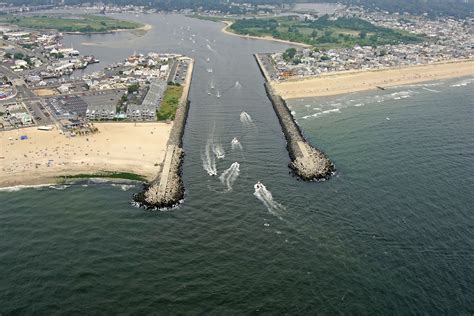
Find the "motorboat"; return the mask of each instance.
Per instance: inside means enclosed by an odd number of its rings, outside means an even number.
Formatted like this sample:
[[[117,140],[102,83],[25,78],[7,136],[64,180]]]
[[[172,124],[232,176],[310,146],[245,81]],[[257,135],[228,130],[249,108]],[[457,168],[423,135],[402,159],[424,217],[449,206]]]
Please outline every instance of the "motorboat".
[[[254,189],[257,191],[264,189],[266,187],[259,181],[254,185]]]

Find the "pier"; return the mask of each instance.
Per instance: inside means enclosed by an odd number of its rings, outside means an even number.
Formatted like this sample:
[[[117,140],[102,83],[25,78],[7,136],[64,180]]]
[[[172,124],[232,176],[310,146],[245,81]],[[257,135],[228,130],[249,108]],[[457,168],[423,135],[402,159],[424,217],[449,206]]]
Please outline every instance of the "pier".
[[[181,177],[182,169],[182,165],[184,158],[184,151],[182,147],[182,141],[190,103],[188,99],[191,83],[194,63],[194,59],[190,59],[189,67],[186,75],[185,84],[178,109],[177,109],[167,146],[165,157],[161,171],[155,180],[145,185],[144,191],[134,195],[134,201],[143,207],[149,209],[170,208],[178,205],[184,199],[184,185]]]
[[[270,78],[266,69],[258,54],[255,55],[256,60],[266,80],[265,87],[267,95],[272,104],[280,123],[287,142],[287,147],[289,154],[291,160],[289,164],[290,169],[301,179],[307,181],[322,181],[328,179],[334,173],[335,169],[334,165],[321,150],[311,145],[304,137],[299,127],[296,123],[285,101],[279,96],[275,94],[270,84]]]

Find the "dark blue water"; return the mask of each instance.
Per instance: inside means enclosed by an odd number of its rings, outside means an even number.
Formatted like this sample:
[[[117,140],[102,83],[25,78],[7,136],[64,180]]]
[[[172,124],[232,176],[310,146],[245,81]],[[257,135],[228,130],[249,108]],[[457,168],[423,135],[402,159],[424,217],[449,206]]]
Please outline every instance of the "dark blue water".
[[[463,79],[320,99],[293,100],[289,103],[307,137],[327,153],[338,169],[336,177],[324,183],[303,183],[291,177],[287,165],[289,159],[279,124],[263,89],[263,81],[251,53],[286,49],[285,45],[242,39],[220,33],[219,24],[173,16],[141,16],[141,20],[154,25],[154,29],[141,38],[127,33],[86,38],[82,37],[66,38],[84,53],[92,53],[102,60],[116,61],[135,51],[181,52],[195,57],[196,65],[190,98],[191,106],[184,141],[186,153],[183,173],[186,190],[185,204],[175,211],[150,213],[130,206],[130,197],[141,187],[94,184],[0,192],[0,272],[0,312],[27,314],[75,313],[88,314],[123,313],[214,314],[270,313],[275,314],[330,314],[343,313],[366,314],[472,314],[474,310],[474,216],[473,212],[474,142],[472,80]],[[217,178],[209,177],[204,167],[206,146],[210,141],[221,144],[227,156],[215,162],[219,175],[237,161],[241,170],[230,189]],[[274,197],[263,202],[255,196],[253,186],[260,179]],[[242,123],[239,116],[243,110],[251,116],[252,122]],[[207,94],[212,81],[222,98]],[[240,139],[242,150],[230,148],[233,137]],[[98,46],[80,44],[95,41]]]

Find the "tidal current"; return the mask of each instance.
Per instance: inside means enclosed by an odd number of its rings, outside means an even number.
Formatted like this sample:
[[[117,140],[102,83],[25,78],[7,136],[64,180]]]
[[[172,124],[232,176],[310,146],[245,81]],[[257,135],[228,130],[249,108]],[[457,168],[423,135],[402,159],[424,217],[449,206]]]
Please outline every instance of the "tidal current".
[[[0,313],[39,314],[65,313],[98,314],[112,313],[225,314],[271,313],[276,314],[386,314],[391,313],[472,314],[474,304],[474,231],[473,196],[474,170],[473,79],[464,78],[326,98],[293,100],[289,103],[307,138],[328,154],[338,171],[332,179],[323,183],[306,183],[291,177],[287,166],[289,158],[279,123],[264,90],[262,77],[252,55],[256,52],[283,51],[288,45],[240,38],[220,33],[221,24],[173,15],[144,15],[139,17],[125,16],[153,25],[146,35],[127,33],[85,36],[67,36],[64,42],[86,54],[94,54],[102,62],[85,71],[94,71],[136,52],[178,52],[196,59],[190,98],[191,105],[184,138],[185,159],[182,173],[186,190],[184,204],[177,209],[165,212],[148,212],[130,206],[131,195],[141,189],[140,185],[114,185],[87,181],[78,185],[6,190],[0,191],[0,272]],[[265,186],[257,190],[253,185],[260,180]]]

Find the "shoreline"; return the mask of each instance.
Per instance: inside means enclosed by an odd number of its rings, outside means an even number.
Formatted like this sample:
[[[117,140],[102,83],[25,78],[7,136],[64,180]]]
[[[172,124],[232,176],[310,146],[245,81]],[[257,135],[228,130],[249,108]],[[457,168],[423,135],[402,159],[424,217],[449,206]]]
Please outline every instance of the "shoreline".
[[[94,175],[105,174],[110,174],[112,179],[119,179],[113,176],[114,173],[127,173],[142,177],[147,180],[153,179],[162,167],[165,154],[165,146],[168,139],[172,124],[160,123],[152,123],[95,123],[94,125],[99,129],[98,133],[86,136],[68,137],[56,129],[49,131],[41,131],[33,127],[0,132],[0,160],[1,164],[0,175],[0,187],[10,187],[22,185],[61,184],[65,179],[73,180],[75,175],[90,174],[93,179]],[[137,144],[136,138],[143,139],[156,145],[151,148]],[[19,140],[21,135],[26,135],[29,139]]]
[[[383,88],[383,89],[401,85],[406,85],[431,81],[454,78],[472,76],[474,75],[474,59],[467,60],[456,60],[424,65],[420,65],[405,67],[367,70],[347,71],[323,74],[317,77],[300,78],[296,78],[281,82],[269,81],[274,91],[284,99],[330,96],[378,89]]]
[[[56,177],[46,177],[42,176],[37,178],[32,178],[20,184],[8,186],[0,186],[0,192],[8,192],[17,191],[25,189],[29,189],[40,188],[65,186],[76,185],[83,185],[85,181],[90,182],[96,184],[106,184],[115,185],[119,184],[132,185],[139,185],[143,181],[135,180],[131,180],[126,178],[108,177],[67,177],[65,178],[60,176]]]
[[[291,45],[300,47],[309,48],[313,46],[307,44],[288,41],[286,40],[277,39],[270,36],[262,36],[264,37],[238,34],[231,31],[229,29],[233,22],[226,20],[220,21],[225,24],[223,28],[222,27],[221,32],[228,35],[237,36],[246,39],[250,39],[261,40],[277,42]]]
[[[146,24],[142,26],[137,28],[129,29],[118,29],[100,32],[62,32],[60,33],[71,35],[88,35],[107,34],[111,34],[119,32],[125,32],[142,31],[147,32],[153,28],[153,26],[149,24]]]

